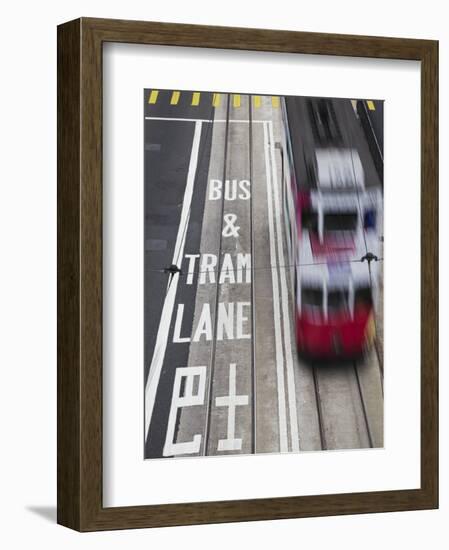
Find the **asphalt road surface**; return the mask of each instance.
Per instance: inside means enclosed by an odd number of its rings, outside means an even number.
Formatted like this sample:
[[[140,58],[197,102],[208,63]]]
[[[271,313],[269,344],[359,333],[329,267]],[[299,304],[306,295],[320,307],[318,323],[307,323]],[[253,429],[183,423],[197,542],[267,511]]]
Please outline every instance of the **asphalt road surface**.
[[[383,397],[381,356],[377,346],[362,360],[320,365],[299,359],[295,343],[293,278],[289,258],[286,219],[282,201],[285,193],[282,98],[267,96],[146,90],[144,99],[145,197],[145,290],[144,294],[145,458],[185,456],[268,453],[379,447],[383,446]],[[306,141],[309,131],[300,124],[290,108],[289,121]],[[361,126],[353,139],[365,140]],[[352,108],[349,99],[345,108]]]

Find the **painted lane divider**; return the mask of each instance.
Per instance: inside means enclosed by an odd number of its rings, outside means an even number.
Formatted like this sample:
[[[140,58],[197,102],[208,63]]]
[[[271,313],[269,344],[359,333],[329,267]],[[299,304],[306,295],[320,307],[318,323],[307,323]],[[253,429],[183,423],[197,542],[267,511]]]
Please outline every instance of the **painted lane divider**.
[[[295,385],[293,367],[293,362],[290,321],[286,275],[285,270],[281,268],[280,271],[282,306],[283,331],[285,352],[285,357],[287,376],[287,386],[291,439],[291,447],[293,452],[299,452],[299,443]],[[276,214],[275,218],[277,234],[277,240],[278,266],[286,265],[285,262],[282,238],[281,217],[282,217],[281,208],[280,192],[275,159],[275,144],[273,132],[273,122],[267,123],[269,134],[269,145],[271,164],[273,179],[274,201]]]
[[[198,92],[194,92],[192,96],[191,106],[198,106],[200,102],[200,93]]]
[[[273,108],[278,108],[280,104],[280,100],[279,96],[265,96],[255,95],[253,102],[254,108],[260,108],[262,105],[262,97],[271,98],[271,103]],[[182,93],[186,93],[186,92],[176,91],[172,91],[169,103],[171,105],[178,105]],[[201,101],[201,92],[187,92],[191,94],[192,94],[191,101],[191,106],[199,106]],[[157,103],[159,99],[159,90],[151,90],[148,99],[148,103],[153,105]],[[221,103],[221,96],[227,94],[217,93],[212,93],[212,107],[219,107]],[[232,94],[233,100],[233,108],[241,108],[241,94]],[[371,110],[375,110],[375,104],[371,101],[367,101],[368,107]]]
[[[272,196],[271,167],[270,169],[268,123],[264,123],[263,127],[264,133],[264,142],[265,164],[267,195],[269,235],[270,260],[272,279],[273,303],[275,338],[275,356],[277,383],[278,403],[279,433],[279,440],[280,452],[288,452],[287,416],[285,396],[284,362],[280,323],[281,315],[279,299],[279,285],[278,272],[276,264],[276,248],[274,234],[274,228]]]
[[[180,92],[178,91],[173,91],[170,102],[171,105],[177,105],[179,101],[180,96]]]
[[[149,97],[148,102],[150,104],[155,104],[157,100],[159,92],[156,90],[152,90]]]

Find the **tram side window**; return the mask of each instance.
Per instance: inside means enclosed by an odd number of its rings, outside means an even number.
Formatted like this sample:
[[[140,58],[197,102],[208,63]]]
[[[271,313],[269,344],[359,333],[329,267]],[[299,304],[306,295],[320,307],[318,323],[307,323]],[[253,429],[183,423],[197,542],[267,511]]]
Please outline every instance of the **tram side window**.
[[[372,292],[370,286],[365,286],[367,287],[362,287],[355,289],[354,300],[354,306],[356,310],[359,307],[371,308],[373,304]]]
[[[348,291],[343,289],[336,289],[328,291],[328,313],[340,313],[349,311],[349,298]]]
[[[323,293],[321,289],[314,287],[302,287],[301,292],[301,302],[303,306],[305,306],[322,309],[323,300]]]
[[[376,225],[376,210],[374,209],[369,209],[364,211],[364,229],[367,230],[371,229],[375,229]]]
[[[318,231],[318,213],[309,209],[304,209],[301,215],[302,225],[302,229],[317,233]]]

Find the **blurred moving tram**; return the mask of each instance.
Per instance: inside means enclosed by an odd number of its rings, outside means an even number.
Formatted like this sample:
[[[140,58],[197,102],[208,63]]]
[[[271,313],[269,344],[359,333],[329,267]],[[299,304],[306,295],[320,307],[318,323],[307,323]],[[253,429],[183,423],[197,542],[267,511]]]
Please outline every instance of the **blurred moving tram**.
[[[376,170],[360,123],[350,100],[339,99],[288,97],[283,102],[284,143],[282,144],[284,181],[283,194],[291,275],[296,297],[296,331],[298,351],[303,355],[315,358],[357,358],[372,346],[375,336],[375,310],[378,299],[380,246],[383,229],[382,196],[382,183]]]

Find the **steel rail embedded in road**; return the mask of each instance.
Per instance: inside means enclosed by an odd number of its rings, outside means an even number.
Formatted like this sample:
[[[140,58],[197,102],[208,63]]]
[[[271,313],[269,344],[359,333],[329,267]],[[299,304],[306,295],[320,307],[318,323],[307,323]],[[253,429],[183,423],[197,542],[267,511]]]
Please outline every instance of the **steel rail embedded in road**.
[[[321,450],[331,450],[363,448],[375,448],[383,446],[382,423],[379,428],[378,420],[368,403],[371,386],[364,382],[361,373],[371,368],[372,376],[376,367],[369,364],[370,358],[339,362],[331,361],[325,363],[311,362],[311,367],[313,379],[321,445]],[[340,409],[343,402],[352,403],[352,407],[357,413],[350,414],[346,411],[347,417],[346,419]],[[333,394],[328,388],[338,388],[338,394]],[[377,356],[373,352],[372,357],[377,361]],[[345,425],[347,433],[341,428]],[[340,410],[340,415],[336,414]]]
[[[215,296],[212,342],[211,345],[211,354],[209,380],[209,384],[206,399],[206,416],[204,432],[203,455],[207,455],[207,451],[209,443],[211,417],[213,394],[213,382],[215,366],[216,349],[217,341],[216,334],[217,336],[218,309],[220,288],[217,277]],[[223,185],[226,180],[228,152],[229,129],[230,117],[230,94],[226,94],[226,102],[227,100],[226,109],[225,134],[224,143],[224,154],[222,178]],[[222,231],[220,231],[219,246],[217,254],[218,260],[218,267],[217,272],[219,273],[221,269],[222,259]],[[225,197],[223,192],[221,204],[221,212],[220,219],[223,221],[225,204]]]
[[[256,341],[255,312],[254,314],[256,300],[255,295],[255,285],[254,260],[255,256],[254,237],[254,194],[253,185],[254,181],[253,174],[253,143],[252,96],[248,95],[249,125],[249,167],[250,187],[251,191],[250,198],[250,241],[251,263],[251,332],[252,336],[251,347],[251,392],[252,396],[251,407],[251,420],[252,438],[251,447],[252,453],[256,453],[257,449],[256,438],[257,434],[256,423],[256,405],[257,393],[256,389],[255,354]]]

